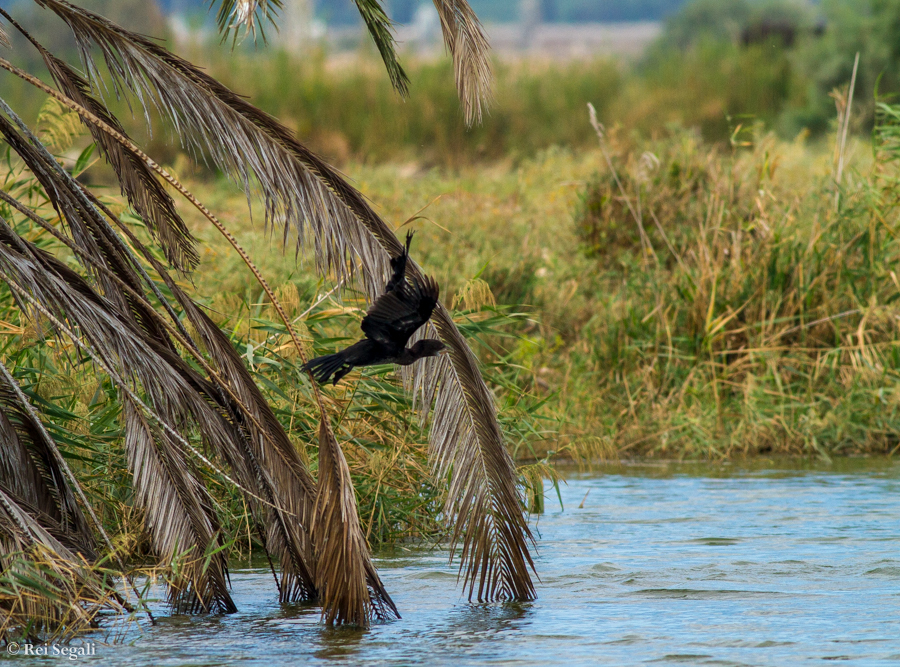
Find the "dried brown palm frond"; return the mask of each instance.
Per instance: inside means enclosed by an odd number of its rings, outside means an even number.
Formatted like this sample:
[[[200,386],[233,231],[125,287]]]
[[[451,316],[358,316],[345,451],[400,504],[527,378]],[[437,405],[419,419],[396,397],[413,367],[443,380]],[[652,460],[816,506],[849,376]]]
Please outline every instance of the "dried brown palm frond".
[[[491,394],[480,375],[476,359],[444,306],[439,303],[424,334],[438,337],[448,346],[449,359],[430,360],[414,372],[404,369],[406,382],[412,389],[419,406],[421,420],[427,419],[429,405],[434,401],[429,450],[437,479],[448,481],[443,514],[454,519],[452,541],[453,549],[461,543],[460,572],[469,597],[482,601],[534,599],[535,593],[530,573],[535,567],[528,548],[533,539],[524,518],[522,502],[516,483],[517,477],[512,459],[504,445]]]
[[[99,611],[108,607],[120,612],[129,607],[103,577],[98,578],[87,562],[96,558],[93,536],[69,486],[57,457],[58,449],[36,417],[24,394],[6,368],[0,363],[0,640],[16,627],[45,630],[51,636],[66,636],[88,628]]]
[[[316,501],[316,512],[313,529],[319,551],[318,556],[317,582],[323,598],[324,620],[329,624],[349,624],[366,626],[372,618],[384,619],[399,618],[399,613],[381,583],[371,563],[365,538],[359,524],[358,513],[348,465],[329,425],[323,421],[320,428],[319,451],[319,491]]]
[[[230,370],[229,382],[237,384],[244,396],[244,400],[225,387],[226,393],[249,418],[248,422],[264,434],[264,439],[253,433],[253,441],[262,440],[265,444],[275,440],[280,451],[277,456],[263,452],[260,456],[279,462],[273,470],[286,470],[295,475],[306,474],[299,485],[291,474],[276,476],[276,481],[280,481],[275,495],[283,498],[285,507],[292,508],[303,505],[303,494],[311,496],[308,505],[312,504],[309,479],[287,438],[224,335],[210,323],[178,287],[152,255],[127,229],[123,227],[132,245],[140,250],[144,256],[154,267],[185,310],[188,318],[197,329],[207,334],[205,338],[219,365]],[[6,138],[13,144],[29,166],[55,194],[51,199],[58,210],[63,210],[66,218],[74,228],[81,229],[86,226],[90,227],[92,232],[102,236],[104,231],[109,231],[97,207],[112,219],[112,215],[87,190],[79,191],[80,185],[59,168],[46,153],[41,157],[40,150],[21,141],[12,133]],[[129,254],[127,247],[113,234],[108,234],[119,243],[118,249],[122,257],[118,256],[115,248],[104,253],[119,261]],[[150,316],[141,322],[142,328],[148,328],[152,334],[159,327],[149,327],[156,323]],[[85,266],[90,270],[96,270],[98,262],[104,261],[104,257],[94,257]],[[306,585],[302,599],[314,599],[315,593]],[[143,304],[143,315],[155,315],[147,304]],[[115,266],[133,281],[137,278],[125,271],[123,266]],[[53,182],[55,177],[61,178],[64,187],[59,187]],[[107,294],[117,286],[107,281]],[[246,407],[247,404],[256,405],[256,415]],[[154,339],[167,341],[158,330]],[[298,560],[285,554],[284,563]],[[238,454],[237,459],[259,457],[245,453],[246,457]],[[79,255],[87,254],[84,248],[75,248]],[[92,116],[90,112],[76,105],[80,112]],[[134,291],[128,290],[132,297],[130,303],[135,304]],[[82,236],[91,241],[91,235],[82,232]],[[153,285],[149,278],[143,273],[145,282]],[[61,97],[67,104],[74,105],[71,100]],[[308,577],[302,576],[307,585],[312,580]],[[175,321],[179,325],[177,316],[169,309]],[[156,289],[156,294],[165,305],[165,301]],[[91,250],[93,246],[86,242],[87,249]],[[187,347],[197,347],[191,341]],[[298,587],[287,587],[290,592]],[[216,374],[216,379],[221,382],[222,378]],[[295,510],[289,509],[289,514],[293,514]],[[5,106],[0,100],[0,108]],[[28,129],[20,126],[26,133]],[[139,298],[137,305],[141,305]]]
[[[347,572],[356,572],[356,582],[346,573],[329,581],[331,594],[325,603],[323,612],[328,622],[368,622],[372,618],[386,619],[399,616],[395,607],[383,587],[366,549],[355,548],[340,552],[344,555],[356,560],[356,565]],[[91,113],[67,98],[48,90],[65,104],[75,108],[82,117],[116,138],[126,148],[143,159],[180,192],[184,194],[225,235],[245,261],[272,301],[281,318],[287,327],[301,357],[305,359],[305,352],[300,344],[288,318],[268,284],[252,263],[246,253],[215,217],[170,175],[157,166],[126,138]],[[355,508],[355,496],[347,467],[332,435],[324,441],[331,442],[335,449],[331,457],[344,469],[344,474],[326,476],[319,496],[342,499],[343,506]],[[332,545],[353,544],[366,544],[356,520],[339,523],[329,522],[330,528],[341,528],[339,532],[320,531],[317,551],[323,553],[337,553]],[[237,373],[243,373],[248,383],[252,385],[245,370],[228,343],[219,346],[229,351],[222,359]],[[207,338],[224,340],[224,336],[209,322],[203,323],[201,319],[193,319],[193,323],[208,334]],[[354,587],[368,590],[370,598],[365,605],[347,608],[343,605],[359,603],[360,597],[345,593]],[[327,413],[317,389],[314,389],[324,428],[330,432]],[[169,288],[188,311],[188,299],[169,281]],[[281,588],[282,596],[294,590],[292,586],[286,585]],[[255,461],[255,454],[245,452],[245,459]],[[308,516],[307,507],[301,507],[300,516]],[[239,466],[244,462],[240,459],[234,459],[232,465]],[[317,512],[324,513],[324,507],[320,502]],[[293,450],[284,436],[288,449]],[[338,608],[332,609],[331,604],[338,604]],[[258,426],[257,420],[251,421]]]
[[[168,286],[179,302],[218,371],[221,382],[237,394],[242,410],[233,412],[234,418],[249,435],[244,450],[227,453],[227,459],[234,470],[240,471],[240,477],[246,484],[257,478],[253,486],[265,489],[270,506],[263,507],[251,497],[249,504],[264,516],[263,525],[268,526],[266,541],[267,549],[278,557],[282,571],[280,594],[282,602],[318,600],[319,594],[314,581],[315,558],[308,527],[312,519],[316,485],[283,428],[262,396],[227,337],[189,297],[173,283]]]
[[[53,532],[54,538],[71,550],[93,559],[96,555],[93,535],[54,454],[55,443],[50,442],[27,407],[21,402],[5,371],[0,377],[0,485],[13,495],[34,508],[34,514],[48,518],[43,527]]]
[[[278,590],[282,601],[315,600],[317,595],[310,570],[314,557],[305,526],[309,525],[315,493],[314,483],[284,431],[227,338],[172,279],[150,251],[124,225],[118,224],[132,246],[137,248],[162,279],[199,337],[197,343],[169,328],[169,332],[207,373],[217,389],[216,400],[247,436],[219,453],[242,480],[243,489],[257,489],[257,493],[245,492],[246,498],[257,517],[267,528],[263,546],[278,556],[284,576]],[[17,209],[52,233],[52,227],[18,205]],[[92,202],[113,221],[115,217],[85,189]],[[198,353],[198,341],[207,350],[215,369]],[[66,239],[60,239],[80,255],[85,252]],[[132,297],[141,300],[140,295],[122,285]],[[148,313],[156,313],[145,303]],[[173,312],[174,323],[181,324]]]
[[[228,592],[227,565],[222,549],[221,534],[211,500],[186,454],[175,441],[164,432],[153,426],[129,399],[123,401],[126,453],[129,466],[133,470],[134,484],[141,507],[145,507],[145,524],[153,536],[156,549],[163,562],[172,562],[178,557],[181,561],[176,577],[169,585],[170,604],[179,613],[195,613],[199,611],[233,612],[237,609]],[[206,548],[207,552],[199,552],[200,547]]]
[[[211,608],[226,611],[235,610],[226,589],[227,574],[223,562],[216,562],[215,555],[218,548],[217,522],[210,506],[201,504],[204,497],[195,473],[184,461],[185,454],[170,440],[153,431],[145,421],[138,419],[133,408],[129,411],[126,398],[126,450],[134,475],[139,504],[145,509],[154,546],[161,557],[171,556],[175,549],[196,550],[198,564],[210,553],[214,559],[209,568],[203,565],[202,572],[187,571],[183,589],[172,588],[172,602],[182,609]],[[147,354],[148,341],[141,338],[126,318],[117,315],[115,307],[95,294],[87,284],[57,261],[15,237],[6,223],[0,220],[0,267],[9,286],[29,295],[49,312],[65,313],[66,319],[78,326],[83,336],[108,365],[121,369],[143,356],[145,361],[166,362]],[[162,386],[148,387],[158,395],[163,388],[173,393],[172,401],[179,398],[172,375],[161,379]],[[137,369],[130,376],[139,377],[146,374]],[[124,387],[123,380],[113,375],[114,382]],[[164,368],[158,368],[159,374],[164,376]],[[182,385],[182,396],[188,392]]]
[[[355,494],[348,467],[329,423],[329,416],[317,385],[313,382],[313,391],[320,418],[320,474],[315,507],[311,513],[308,503],[298,506],[297,512],[303,519],[302,525],[309,525],[313,537],[314,559],[316,566],[315,584],[323,606],[323,616],[328,624],[353,624],[365,627],[373,620],[387,620],[399,617],[399,612],[382,584],[374,567],[358,521]],[[259,409],[261,417],[279,428],[281,449],[294,455],[297,480],[307,489],[312,490],[313,486],[295,451],[266,403],[262,399],[245,368],[219,329],[174,286],[169,285],[187,312],[196,311],[191,320],[203,334],[208,349],[219,349],[218,360],[234,375],[241,376],[243,383],[256,389],[256,395],[245,397]],[[287,330],[298,355],[304,363],[308,360],[306,348],[300,341],[286,312],[263,276],[234,238],[211,213],[164,170],[160,170],[162,176],[194,203],[229,240],[263,288]],[[322,456],[326,457],[326,468],[321,464]],[[335,507],[341,508],[339,514],[334,515]],[[368,594],[364,596],[359,595],[360,590]]]
[[[189,588],[173,590],[171,597],[179,608],[193,610],[211,606],[223,610],[233,610],[233,604],[224,592],[224,564],[215,556],[218,548],[211,526],[216,524],[210,508],[200,504],[205,495],[188,469],[174,465],[172,461],[185,456],[169,438],[176,433],[172,427],[166,428],[166,436],[152,432],[145,422],[137,424],[131,419],[126,422],[129,460],[134,470],[136,487],[151,521],[151,531],[158,550],[169,557],[176,546],[182,551],[194,549],[199,556],[193,576],[170,583],[183,584]],[[219,449],[234,450],[240,436],[216,411],[197,401],[186,386],[177,387],[178,379],[170,376],[161,380],[172,394],[170,399],[178,411],[201,413],[198,422],[206,441]],[[110,353],[100,321],[104,304],[96,296],[91,299],[98,307],[86,315],[83,310],[91,311],[91,303],[80,304],[81,309],[73,309],[71,303],[61,302],[84,333],[87,326],[93,335],[85,337],[100,343],[95,345],[106,358],[107,363],[115,364],[115,352]],[[134,359],[141,345],[145,346],[146,362],[159,364],[160,375],[166,376],[165,357],[153,357],[148,340],[136,341],[137,349],[131,348],[123,358]],[[135,333],[120,320],[118,334],[128,343]],[[77,277],[68,276],[77,293],[89,293],[89,287],[79,283]],[[172,489],[178,490],[180,483],[193,495],[171,498]],[[292,570],[291,553],[284,553],[283,570]],[[109,372],[110,376],[122,390],[125,385],[115,372]],[[46,303],[50,295],[36,288],[36,296]],[[281,531],[275,526],[270,543],[277,542]],[[7,282],[13,287],[17,286],[17,281],[4,271]],[[196,529],[199,534],[187,535],[193,540],[185,539],[185,530]],[[202,379],[189,377],[191,384],[202,385]],[[243,460],[240,450],[229,459]],[[264,492],[269,488],[257,483],[255,487]],[[132,393],[126,391],[126,400],[134,401]],[[131,347],[120,342],[118,346],[120,350]],[[191,589],[199,596],[196,601],[190,593]],[[158,423],[162,421],[158,414],[152,413]],[[183,513],[179,500],[187,507]],[[204,393],[211,394],[211,388],[205,388]],[[210,555],[214,557],[211,566],[208,562]],[[54,266],[49,258],[46,266]],[[4,249],[0,243],[0,257]],[[301,558],[300,567],[306,569]],[[312,581],[307,574],[304,581]]]
[[[466,0],[433,0],[440,17],[444,41],[453,59],[455,76],[459,98],[462,101],[466,123],[470,125],[480,122],[490,103],[493,78],[492,69],[489,55],[490,47],[482,26]]]
[[[349,283],[354,267],[346,262],[348,254],[361,256],[367,290],[374,294],[383,286],[383,276],[388,269],[388,257],[380,243],[355,218],[358,211],[370,217],[374,215],[363,197],[322,160],[293,139],[292,134],[275,120],[191,64],[144,37],[131,33],[99,16],[60,0],[35,0],[54,11],[74,30],[91,81],[98,88],[104,85],[89,46],[96,45],[117,88],[131,90],[142,105],[155,107],[172,122],[185,144],[209,158],[249,192],[258,187],[264,203],[267,222],[285,225],[285,234],[295,229],[302,244],[310,235],[320,272],[330,272]],[[387,226],[383,226],[392,247],[388,250],[399,251],[400,246]]]
[[[372,562],[358,521],[355,495],[348,467],[328,421],[329,416],[315,383],[313,389],[320,417],[319,479],[314,509],[305,503],[297,508],[297,514],[305,519],[302,524],[310,526],[315,566],[315,585],[323,607],[323,617],[328,624],[353,624],[365,627],[373,620],[387,620],[399,617],[399,613],[380,580]],[[219,329],[182,294],[177,297],[184,304],[186,312],[196,311],[190,319],[198,328],[208,349],[218,349],[220,353],[211,355],[230,373],[241,377],[240,385],[255,387],[245,368]],[[297,480],[310,492],[315,492],[312,482],[289,441],[268,406],[256,390],[256,395],[246,397],[249,403],[258,407],[261,418],[272,421],[282,436],[279,443],[294,455]],[[307,355],[281,305],[258,270],[248,261],[250,267],[264,288],[288,330],[300,359],[305,362]],[[303,546],[310,548],[308,540]]]
[[[30,505],[32,518],[66,549],[78,554],[81,560],[73,565],[69,556],[45,541],[44,546],[50,550],[51,568],[60,571],[64,564],[70,582],[77,585],[83,563],[94,555],[94,540],[74,499],[76,494],[119,566],[119,572],[125,579],[152,623],[154,619],[127,573],[121,560],[115,555],[112,543],[58,447],[42,423],[34,407],[4,364],[0,362],[0,394],[0,410],[5,418],[3,432],[6,465],[0,478],[0,487],[6,487],[8,495],[21,506]],[[78,631],[80,624],[64,614],[59,616],[60,607],[49,604],[50,621],[56,620],[70,631]],[[27,625],[31,611],[38,611],[40,619],[49,620],[40,609],[47,599],[30,605],[24,617]],[[14,610],[6,609],[9,613],[3,620],[0,637],[15,616]],[[109,589],[120,608],[132,609],[113,589]],[[6,549],[0,548],[0,554],[12,555],[15,544]],[[23,596],[13,593],[12,604],[19,605]],[[0,564],[9,573],[10,560]],[[57,601],[62,605],[67,601],[64,596]],[[102,598],[97,609],[106,605]],[[104,575],[104,588],[108,578]],[[8,532],[7,537],[16,537]]]
[[[371,208],[361,194],[344,181],[336,171],[299,143],[285,127],[194,67],[156,44],[62,0],[35,0],[58,14],[75,31],[89,73],[97,74],[88,45],[96,44],[119,87],[130,89],[145,104],[152,101],[195,148],[204,151],[249,191],[255,181],[260,187],[268,220],[296,229],[300,244],[310,235],[319,270],[346,282],[358,266],[367,294],[374,299],[384,283],[389,256],[399,253],[401,245],[390,228]],[[464,574],[470,593],[484,599],[531,599],[534,594],[529,572],[532,562],[527,548],[531,537],[523,518],[513,464],[503,445],[492,398],[481,377],[476,360],[445,309],[437,308],[430,334],[437,334],[451,349],[450,364],[420,364],[408,379],[428,412],[424,399],[436,399],[431,442],[435,471],[442,479],[452,472],[445,509],[455,525],[454,535],[462,541]],[[467,35],[460,44],[471,44],[473,24],[462,20],[468,15],[456,3],[457,29]]]
[[[348,467],[329,423],[329,416],[317,385],[313,383],[313,391],[320,417],[320,475],[314,511],[310,513],[308,504],[298,508],[298,514],[305,518],[303,525],[310,525],[315,553],[316,585],[323,607],[323,617],[328,624],[351,624],[366,626],[373,620],[387,620],[399,617],[399,612],[381,582],[372,562],[358,521],[355,494]],[[263,288],[288,331],[297,354],[304,363],[308,360],[306,348],[300,341],[286,312],[263,276],[234,238],[210,212],[165,171],[160,169],[161,175],[198,207],[229,240]],[[219,329],[195,307],[198,317],[191,317],[195,325],[202,322],[208,349],[211,341],[218,340],[221,363],[235,374],[244,376],[246,384],[256,389],[245,368]],[[313,487],[285,433],[281,430],[283,447],[289,449],[297,461],[297,478],[307,489]],[[258,403],[264,418],[280,426],[263,398],[248,397],[252,404]],[[192,306],[182,293],[178,298],[188,313]],[[322,467],[322,457],[326,457],[326,467]],[[336,516],[335,507],[341,510]]]

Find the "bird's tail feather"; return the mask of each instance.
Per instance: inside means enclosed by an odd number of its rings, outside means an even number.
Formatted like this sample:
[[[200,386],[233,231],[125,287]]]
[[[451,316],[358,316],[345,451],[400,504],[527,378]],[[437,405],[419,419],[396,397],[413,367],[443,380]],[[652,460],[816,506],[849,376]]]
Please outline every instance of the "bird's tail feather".
[[[333,374],[341,370],[347,363],[346,356],[343,352],[344,351],[315,358],[306,363],[301,369],[311,372],[314,378],[321,384],[326,384]],[[341,373],[340,377],[344,376]],[[339,379],[338,377],[335,382]]]

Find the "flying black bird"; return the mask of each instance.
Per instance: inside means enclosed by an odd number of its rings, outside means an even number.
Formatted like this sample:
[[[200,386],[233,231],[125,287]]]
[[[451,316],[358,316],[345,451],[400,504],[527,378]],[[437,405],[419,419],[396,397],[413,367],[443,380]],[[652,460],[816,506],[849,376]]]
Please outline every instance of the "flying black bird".
[[[335,385],[355,367],[387,363],[409,365],[422,358],[437,355],[445,346],[441,341],[430,339],[420,340],[407,349],[407,342],[414,332],[429,320],[439,297],[439,287],[434,279],[426,275],[422,281],[415,279],[407,280],[405,273],[412,233],[407,233],[406,247],[398,256],[391,259],[392,275],[385,288],[385,292],[376,299],[361,322],[361,328],[366,338],[337,353],[312,359],[303,366],[303,370],[310,371],[318,382],[326,384],[333,375],[332,381]]]

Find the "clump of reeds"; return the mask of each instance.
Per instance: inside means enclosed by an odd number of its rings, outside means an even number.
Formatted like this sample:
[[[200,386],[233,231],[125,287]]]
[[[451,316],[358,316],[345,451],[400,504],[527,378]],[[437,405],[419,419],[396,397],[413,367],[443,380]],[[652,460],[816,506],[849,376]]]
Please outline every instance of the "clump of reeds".
[[[692,133],[676,132],[672,138],[635,146],[616,142],[616,135],[601,137],[610,160],[586,188],[576,223],[585,253],[597,260],[595,315],[579,336],[590,344],[587,352],[573,351],[567,360],[578,368],[567,391],[582,407],[581,423],[590,431],[612,434],[621,453],[724,456],[742,453],[818,453],[892,452],[900,440],[896,379],[900,370],[896,263],[900,255],[896,198],[896,108],[883,106],[872,165],[861,164],[838,185],[836,168],[822,171],[807,162],[801,179],[796,166],[786,174],[779,167],[804,151],[797,145],[778,144],[770,135],[737,132],[733,150],[724,151],[701,143]]]
[[[97,627],[102,613],[125,615],[133,608],[122,597],[115,586],[116,573],[101,566],[62,558],[49,550],[37,548],[28,553],[14,552],[3,554],[0,573],[0,642],[22,641],[64,642]]]

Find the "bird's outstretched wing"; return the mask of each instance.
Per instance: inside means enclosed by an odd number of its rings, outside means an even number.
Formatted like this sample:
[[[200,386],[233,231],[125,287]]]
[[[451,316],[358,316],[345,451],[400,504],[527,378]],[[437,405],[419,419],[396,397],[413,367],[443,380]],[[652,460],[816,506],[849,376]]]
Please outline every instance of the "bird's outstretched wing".
[[[361,328],[367,338],[392,347],[398,346],[402,349],[415,331],[429,320],[439,297],[439,287],[433,278],[425,276],[423,281],[413,280],[403,282],[392,290],[378,297],[369,309],[361,324]]]

